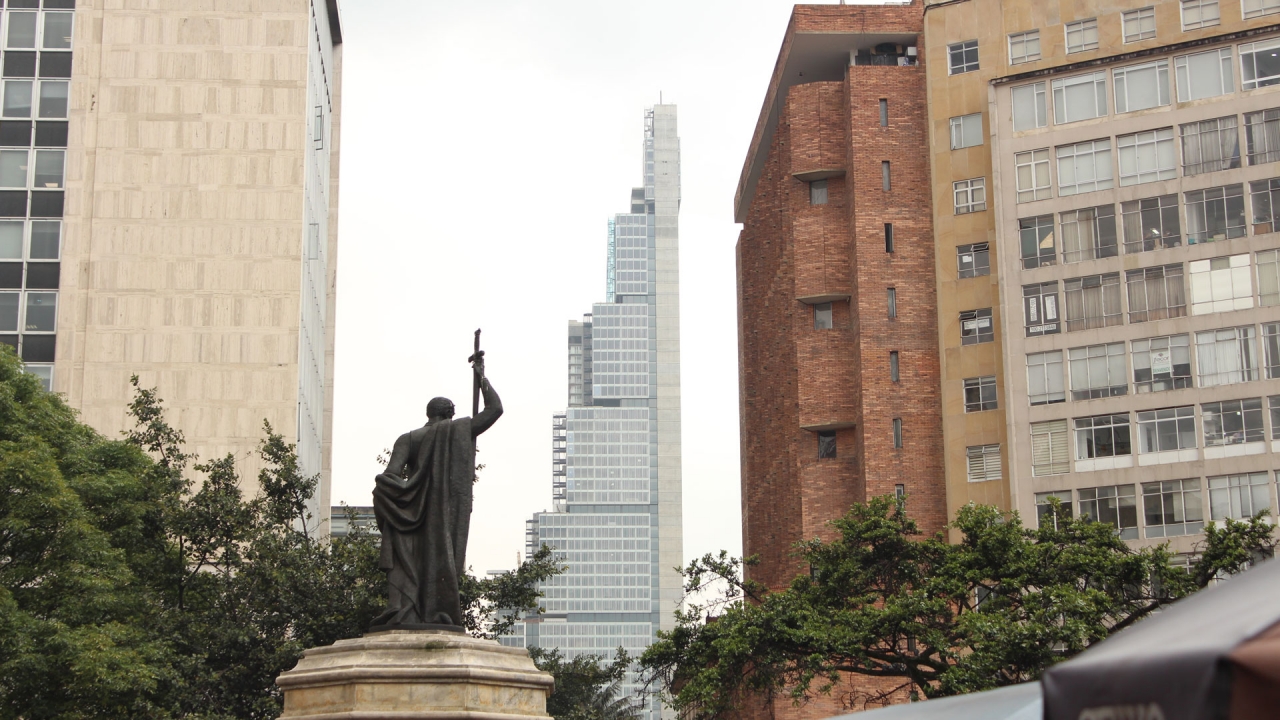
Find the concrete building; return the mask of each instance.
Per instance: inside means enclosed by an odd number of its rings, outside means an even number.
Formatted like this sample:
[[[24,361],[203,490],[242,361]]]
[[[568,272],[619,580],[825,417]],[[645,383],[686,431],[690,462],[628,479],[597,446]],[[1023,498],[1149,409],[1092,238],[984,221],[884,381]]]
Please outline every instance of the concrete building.
[[[1280,239],[1273,217],[1280,180],[1280,4],[1272,0],[1126,0],[1107,2],[950,1],[926,3],[925,27],[937,269],[949,514],[968,500],[998,501],[1033,522],[1055,496],[1077,514],[1117,524],[1122,536],[1139,544],[1170,542],[1175,551],[1191,553],[1205,522],[1276,510],[1274,477],[1280,434]]]
[[[542,586],[544,614],[526,619],[504,643],[561,649],[567,659],[590,653],[612,659],[618,647],[637,657],[656,637],[656,631],[673,629],[674,613],[682,599],[682,579],[676,570],[682,563],[678,217],[680,201],[680,152],[675,105],[659,104],[645,113],[643,156],[644,185],[632,191],[630,212],[617,214],[610,224],[606,298],[580,321],[570,321],[568,335],[568,409],[552,417],[553,511],[535,514],[526,527],[526,553],[533,554],[544,544],[554,548],[568,570]],[[645,699],[646,716],[658,718],[662,709],[656,698]],[[639,692],[638,675],[632,673],[622,687],[629,692]]]
[[[186,0],[161,0],[143,5],[82,0],[8,0],[3,25],[3,104],[0,137],[0,341],[15,347],[28,365],[100,431],[112,437],[126,427],[131,374],[157,389],[191,449],[205,459],[234,453],[248,487],[256,476],[263,419],[297,445],[302,469],[323,476],[313,512],[321,520],[328,517],[340,111],[341,36],[335,0],[203,3]]]

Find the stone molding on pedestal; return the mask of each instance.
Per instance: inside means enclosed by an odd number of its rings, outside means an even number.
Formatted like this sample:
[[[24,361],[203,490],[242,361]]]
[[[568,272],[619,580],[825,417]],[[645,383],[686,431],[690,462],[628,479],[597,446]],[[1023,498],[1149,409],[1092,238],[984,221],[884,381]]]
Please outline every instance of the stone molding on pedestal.
[[[307,650],[295,667],[276,678],[284,693],[284,720],[548,720],[545,701],[555,686],[551,675],[537,669],[525,649],[502,646],[496,641],[473,638],[464,634],[437,630],[388,630]]]

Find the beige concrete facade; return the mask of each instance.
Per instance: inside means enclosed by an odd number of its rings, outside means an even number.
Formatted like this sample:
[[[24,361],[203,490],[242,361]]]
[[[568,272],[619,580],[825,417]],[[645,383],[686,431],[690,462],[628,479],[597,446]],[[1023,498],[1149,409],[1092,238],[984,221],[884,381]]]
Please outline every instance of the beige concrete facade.
[[[1177,499],[1191,520],[1199,504],[1205,521],[1276,506],[1273,440],[1280,428],[1270,418],[1268,398],[1280,394],[1280,380],[1263,334],[1280,319],[1278,301],[1267,294],[1270,251],[1280,248],[1280,234],[1257,222],[1263,208],[1250,194],[1251,182],[1280,177],[1280,156],[1248,155],[1261,142],[1262,125],[1246,133],[1247,114],[1280,107],[1280,85],[1246,87],[1245,62],[1253,63],[1252,44],[1280,40],[1280,6],[1251,0],[1123,0],[1116,3],[969,0],[931,3],[925,10],[937,247],[949,507],[996,500],[1035,523],[1037,494],[1056,493],[1078,513],[1098,513],[1091,489],[1129,493],[1127,501],[1102,501],[1127,506],[1134,523],[1125,536],[1141,544],[1170,541],[1176,551],[1191,552],[1199,537],[1195,523],[1173,528],[1155,505]],[[1148,384],[1134,371],[1156,355],[1144,355],[1143,340],[1186,336],[1188,375],[1174,390]],[[1178,81],[1183,57],[1222,50],[1231,71],[1232,88],[1194,100]],[[1134,214],[1125,225],[1126,202],[1175,198],[1178,227],[1154,248],[1142,251]],[[1198,190],[1242,185],[1239,227],[1194,235],[1200,219]],[[1200,166],[1196,122],[1233,117],[1239,161]],[[1174,450],[1144,443],[1141,413],[1181,407],[1195,425]],[[1086,253],[1063,249],[1078,236],[1073,212],[1091,208],[1114,212],[1115,244],[1104,250],[1096,241]],[[1208,330],[1252,327],[1252,359],[1231,373],[1215,373],[1223,347],[1199,342]],[[1120,351],[1124,377],[1096,387],[1079,359],[1073,373],[1070,351],[1105,345]],[[1164,288],[1184,298],[1183,305],[1144,315],[1145,285],[1136,285],[1144,270],[1159,268],[1183,274]],[[1080,427],[1094,416],[1124,417],[1130,450],[1113,454]],[[1052,421],[1063,421],[1068,457],[1061,462],[1033,462],[1032,428],[1048,430]],[[958,316],[962,310],[991,307],[995,342],[962,346]],[[1044,83],[1044,117],[1014,131],[1012,90]],[[1000,444],[1001,481],[969,482],[967,447]],[[1062,353],[1057,376],[1062,397],[1028,385],[1028,354]],[[1094,118],[1072,118],[1079,95],[1067,96],[1068,83],[1087,76],[1105,93],[1106,110]],[[1220,431],[1217,403],[1258,400],[1257,425],[1239,433]],[[996,376],[998,409],[965,413],[964,378]],[[1053,219],[1045,259],[1024,261],[1019,227],[1037,217]],[[959,278],[956,245],[990,242],[990,275]],[[956,215],[953,182],[985,178],[985,209]],[[952,150],[952,118],[981,113],[981,144]],[[1054,286],[1053,318],[1028,316],[1023,288],[1044,283]],[[1105,296],[1085,283],[1118,276],[1114,298],[1104,301],[1119,317],[1094,318],[1085,305]],[[1045,160],[1050,184],[1037,194],[1034,185],[1018,179],[1018,162]],[[954,73],[948,49],[976,39],[978,69]],[[1015,35],[1038,30],[1038,58],[1012,63],[1026,48]],[[1209,276],[1205,261],[1232,256],[1238,269]],[[1131,112],[1128,106],[1150,104],[1130,98],[1164,84],[1153,106]],[[1082,167],[1111,177],[1095,186],[1075,182]],[[1125,90],[1128,68],[1144,68],[1139,88]],[[1181,494],[1151,483],[1188,480]],[[1088,142],[1106,155],[1075,155]],[[1096,33],[1096,49],[1076,49]],[[1036,448],[1057,447],[1042,434]]]
[[[234,453],[246,488],[253,488],[258,467],[255,451],[265,420],[298,446],[303,469],[323,475],[314,514],[328,519],[332,397],[341,59],[341,39],[334,0],[245,0],[214,4],[186,0],[132,1],[80,0],[75,10],[74,63],[70,97],[64,247],[53,386],[98,430],[113,436],[126,427],[131,374],[160,393],[172,421],[202,460]]]

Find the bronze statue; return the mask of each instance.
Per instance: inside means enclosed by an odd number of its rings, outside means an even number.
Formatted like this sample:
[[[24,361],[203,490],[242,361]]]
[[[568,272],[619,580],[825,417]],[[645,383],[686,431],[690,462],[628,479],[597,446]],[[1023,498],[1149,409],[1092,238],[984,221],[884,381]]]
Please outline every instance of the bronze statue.
[[[497,421],[503,411],[500,399],[484,375],[484,363],[477,330],[475,354],[471,356],[475,388],[483,395],[484,409],[478,412],[478,397],[473,399],[473,416],[454,419],[454,404],[443,396],[432,399],[427,406],[428,424],[400,436],[395,442],[386,471],[375,478],[374,509],[382,540],[379,566],[388,572],[388,609],[374,620],[372,630],[401,629],[442,629],[463,632],[464,619],[459,596],[459,578],[466,569],[465,559],[475,476],[475,439]]]

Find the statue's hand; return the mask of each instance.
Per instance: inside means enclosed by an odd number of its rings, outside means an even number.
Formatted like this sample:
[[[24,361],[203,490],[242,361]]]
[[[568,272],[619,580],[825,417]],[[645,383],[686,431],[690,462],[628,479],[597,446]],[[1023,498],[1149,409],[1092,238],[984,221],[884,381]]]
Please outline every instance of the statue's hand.
[[[483,378],[485,377],[484,368],[484,351],[481,351],[474,355],[472,361],[474,371],[478,377]]]

